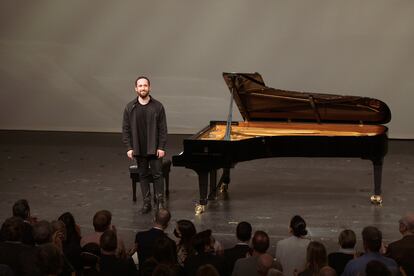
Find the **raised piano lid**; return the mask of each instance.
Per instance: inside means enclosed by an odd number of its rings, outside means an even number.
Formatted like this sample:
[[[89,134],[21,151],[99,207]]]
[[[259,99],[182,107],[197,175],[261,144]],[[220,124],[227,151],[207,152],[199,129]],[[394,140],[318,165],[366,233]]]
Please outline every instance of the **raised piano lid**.
[[[223,73],[224,79],[245,121],[291,121],[329,123],[387,124],[391,119],[391,112],[387,105],[383,102],[377,99],[364,97],[314,93],[289,91],[267,87],[259,73]]]

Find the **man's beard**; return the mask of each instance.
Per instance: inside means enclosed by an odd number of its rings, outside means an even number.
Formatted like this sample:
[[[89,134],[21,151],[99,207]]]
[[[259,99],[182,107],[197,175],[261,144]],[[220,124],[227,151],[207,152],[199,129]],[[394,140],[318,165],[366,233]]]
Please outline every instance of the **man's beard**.
[[[142,91],[138,93],[140,98],[145,99],[149,96],[149,91]]]

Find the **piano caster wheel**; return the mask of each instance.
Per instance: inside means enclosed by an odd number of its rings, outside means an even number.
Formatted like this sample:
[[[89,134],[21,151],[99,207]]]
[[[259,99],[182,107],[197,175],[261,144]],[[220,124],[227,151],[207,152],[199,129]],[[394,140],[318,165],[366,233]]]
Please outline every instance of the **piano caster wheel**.
[[[375,205],[382,205],[382,196],[380,195],[372,195],[370,198],[371,203]]]
[[[226,193],[228,189],[228,184],[223,183],[220,187],[220,193]]]
[[[199,215],[205,211],[205,205],[197,204],[195,208],[195,214],[198,215]]]

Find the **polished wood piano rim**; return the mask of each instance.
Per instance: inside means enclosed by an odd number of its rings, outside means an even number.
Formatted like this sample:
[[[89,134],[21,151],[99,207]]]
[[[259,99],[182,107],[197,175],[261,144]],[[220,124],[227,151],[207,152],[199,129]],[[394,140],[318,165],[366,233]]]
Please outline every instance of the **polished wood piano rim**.
[[[230,140],[235,141],[257,137],[276,136],[359,136],[375,136],[379,134],[386,133],[387,128],[381,125],[366,125],[344,124],[329,124],[307,123],[272,122],[240,122],[236,125],[232,125],[231,131]],[[198,139],[203,140],[224,140],[226,129],[226,125],[220,124],[214,124],[213,126],[199,136]]]

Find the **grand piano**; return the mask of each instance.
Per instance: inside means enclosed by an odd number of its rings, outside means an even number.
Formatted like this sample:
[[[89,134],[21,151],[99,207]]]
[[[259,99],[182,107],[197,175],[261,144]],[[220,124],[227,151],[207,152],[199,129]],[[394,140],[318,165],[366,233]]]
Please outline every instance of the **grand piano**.
[[[236,163],[261,158],[282,157],[356,157],[372,161],[374,173],[373,195],[369,198],[373,204],[382,204],[381,188],[382,166],[384,157],[387,152],[388,141],[386,124],[391,120],[391,111],[385,103],[376,99],[364,97],[289,91],[277,89],[266,86],[260,74],[256,73],[222,73],[231,95],[228,121],[211,121],[209,125],[183,141],[183,151],[178,155],[172,157],[173,166],[181,166],[194,170],[198,175],[200,200],[195,209],[196,214],[203,213],[209,199],[214,199],[218,189],[226,190],[230,179],[230,168],[234,168]],[[232,98],[237,105],[244,120],[243,122],[232,122]],[[221,168],[223,173],[217,182],[217,172]]]

